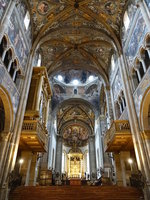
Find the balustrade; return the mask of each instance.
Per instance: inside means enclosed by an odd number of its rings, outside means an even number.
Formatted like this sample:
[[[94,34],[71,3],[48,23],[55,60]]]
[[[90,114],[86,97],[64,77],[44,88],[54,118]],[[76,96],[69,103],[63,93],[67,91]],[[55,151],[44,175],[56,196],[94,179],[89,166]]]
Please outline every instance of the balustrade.
[[[104,138],[104,147],[105,151],[111,152],[115,151],[126,150],[129,148],[132,148],[132,136],[130,130],[130,125],[128,120],[115,120],[111,125],[110,129],[107,130],[105,135]]]
[[[47,131],[44,124],[40,124],[42,123],[38,120],[24,120],[22,128],[21,140],[29,146],[29,148],[34,150],[34,151],[41,149],[41,152],[43,148],[46,152],[48,148],[48,138]],[[32,144],[30,140],[30,139],[32,138]]]

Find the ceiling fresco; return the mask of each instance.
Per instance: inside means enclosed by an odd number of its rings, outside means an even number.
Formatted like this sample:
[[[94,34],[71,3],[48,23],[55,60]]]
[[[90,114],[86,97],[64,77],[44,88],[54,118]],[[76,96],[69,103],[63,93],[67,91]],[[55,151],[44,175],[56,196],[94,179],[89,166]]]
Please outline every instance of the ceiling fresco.
[[[60,71],[65,68],[66,69],[91,69],[100,75],[101,75],[105,82],[109,81],[108,80],[108,74],[111,56],[114,51],[114,44],[120,44],[120,30],[122,14],[126,4],[128,0],[116,0],[112,1],[104,0],[43,0],[45,1],[37,0],[28,0],[28,5],[29,3],[32,18],[33,26],[33,35],[34,41],[39,42],[39,51],[42,56],[42,65],[46,66],[48,70],[49,75],[53,74],[53,72]]]
[[[62,105],[58,112],[57,119],[58,134],[60,134],[61,135],[63,139],[64,145],[69,146],[74,146],[79,147],[87,145],[88,139],[94,132],[94,124],[95,116],[93,110],[87,105],[82,103],[70,102],[72,103],[67,103]]]
[[[88,131],[85,127],[78,124],[73,124],[69,126],[64,129],[63,133],[62,137],[63,136],[64,145],[69,146],[74,146],[79,147],[87,145],[88,140],[89,136],[89,132]]]
[[[101,83],[101,78],[96,75],[96,74],[86,70],[73,70],[62,71],[50,78],[50,81],[52,89],[52,109],[54,109],[56,107],[65,100],[72,98],[84,99],[93,105],[97,107],[98,110],[99,106],[99,98],[100,90],[102,82]],[[58,79],[60,78],[61,80]]]

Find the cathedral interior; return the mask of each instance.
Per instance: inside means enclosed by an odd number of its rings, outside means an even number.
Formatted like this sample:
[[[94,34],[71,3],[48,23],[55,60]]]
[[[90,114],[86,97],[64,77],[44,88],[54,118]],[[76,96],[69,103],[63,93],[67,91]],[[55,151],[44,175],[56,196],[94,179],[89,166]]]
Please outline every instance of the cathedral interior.
[[[80,188],[92,194],[92,188],[95,193],[108,188],[103,199],[116,200],[115,196],[107,198],[107,194],[116,195],[117,188],[128,189],[136,188],[142,196],[126,197],[133,192],[122,193],[118,200],[125,199],[131,200],[150,199],[150,0],[26,0],[0,0],[0,200],[17,200],[22,199],[33,200],[34,192],[40,188],[47,188],[47,197],[41,196],[44,200],[60,198],[50,198],[52,191],[63,194],[66,188]],[[62,196],[65,200],[74,199],[74,197],[66,197]],[[25,196],[28,191],[32,192],[29,197]],[[85,198],[96,200],[99,198],[89,197]],[[16,196],[22,193],[22,197]]]

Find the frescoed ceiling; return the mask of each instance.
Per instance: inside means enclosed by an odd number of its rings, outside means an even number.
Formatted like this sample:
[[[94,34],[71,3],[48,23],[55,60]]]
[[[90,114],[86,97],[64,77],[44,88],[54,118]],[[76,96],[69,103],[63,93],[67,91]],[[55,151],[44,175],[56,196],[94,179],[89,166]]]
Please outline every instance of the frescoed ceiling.
[[[78,98],[83,99],[87,101],[92,104],[92,105],[97,107],[98,110],[99,106],[99,101],[101,84],[101,78],[96,75],[96,74],[86,70],[76,70],[72,69],[72,70],[61,71],[50,78],[50,83],[52,87],[52,109],[53,109],[62,102],[70,98]]]
[[[46,66],[50,76],[54,72],[59,71],[63,68],[64,69],[91,69],[100,75],[101,75],[105,82],[109,81],[108,80],[108,73],[110,62],[111,56],[114,50],[114,46],[120,44],[120,38],[119,31],[120,33],[121,20],[124,8],[128,0],[115,0],[111,1],[105,0],[33,0],[28,1],[28,5],[29,3],[33,24],[33,29],[34,41],[40,44],[39,47],[39,51],[42,56],[42,64]]]
[[[90,136],[94,134],[94,124],[95,116],[93,110],[88,106],[82,103],[79,103],[73,102],[71,103],[67,103],[61,106],[58,112],[57,118],[58,134],[60,134],[62,136],[64,144],[67,146],[71,147],[74,146],[79,147],[87,145],[88,140]]]

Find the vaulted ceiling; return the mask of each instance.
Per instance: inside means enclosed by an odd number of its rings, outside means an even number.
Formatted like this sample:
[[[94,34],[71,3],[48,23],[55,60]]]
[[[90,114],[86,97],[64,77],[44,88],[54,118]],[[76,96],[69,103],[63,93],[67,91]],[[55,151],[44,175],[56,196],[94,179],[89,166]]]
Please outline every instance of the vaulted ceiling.
[[[57,127],[58,135],[59,133],[62,137],[65,145],[70,147],[75,145],[77,147],[85,146],[87,143],[90,136],[94,134],[94,130],[95,116],[93,110],[89,106],[82,102],[70,101],[72,102],[66,102],[62,104],[58,112],[57,117]]]
[[[55,72],[61,71],[65,69],[84,69],[94,71],[99,74],[100,74],[104,81],[108,84],[108,74],[110,63],[112,53],[117,49],[120,50],[120,31],[121,21],[123,13],[127,0],[115,0],[111,1],[105,0],[50,0],[44,1],[30,0],[29,2],[33,25],[33,37],[35,45],[39,45],[39,51],[42,56],[42,64],[46,66],[49,74],[50,75]]]

